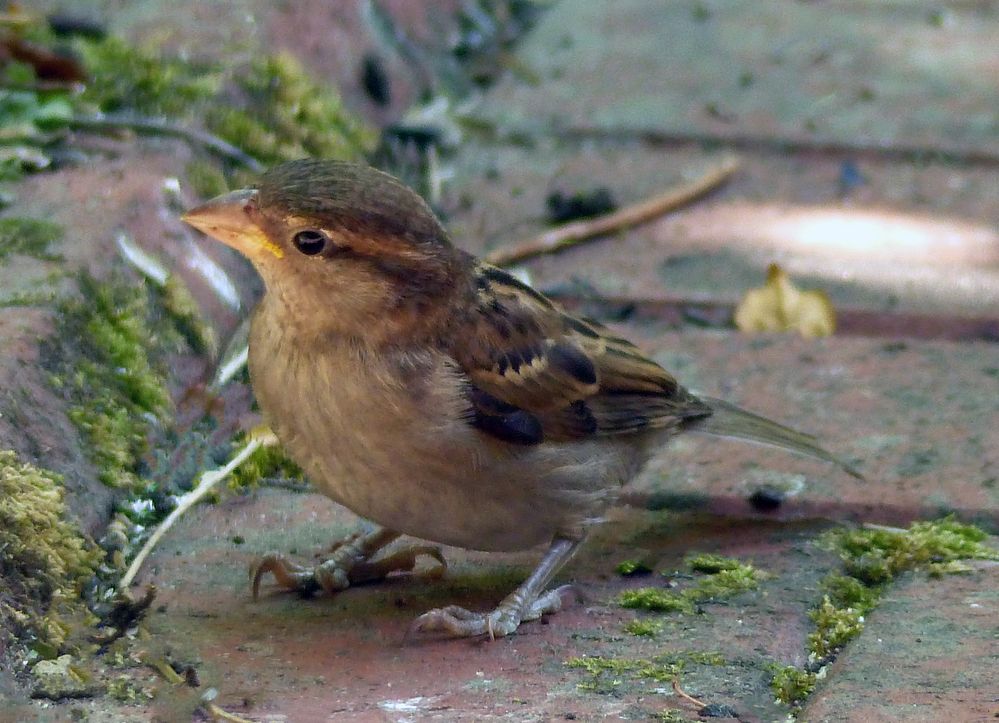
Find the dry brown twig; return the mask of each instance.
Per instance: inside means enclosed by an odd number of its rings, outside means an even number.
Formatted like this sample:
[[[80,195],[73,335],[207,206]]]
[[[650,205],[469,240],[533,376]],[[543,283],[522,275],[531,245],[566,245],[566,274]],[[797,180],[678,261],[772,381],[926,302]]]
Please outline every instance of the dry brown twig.
[[[676,695],[687,702],[697,707],[698,710],[705,708],[708,705],[687,693],[681,688],[678,677],[674,677],[672,683],[673,690]]]
[[[487,262],[498,265],[507,265],[537,256],[551,253],[592,238],[633,227],[681,207],[715,189],[729,179],[741,164],[736,157],[728,157],[721,163],[693,181],[678,186],[638,203],[599,217],[570,223],[557,227],[528,240],[495,250],[486,256]]]

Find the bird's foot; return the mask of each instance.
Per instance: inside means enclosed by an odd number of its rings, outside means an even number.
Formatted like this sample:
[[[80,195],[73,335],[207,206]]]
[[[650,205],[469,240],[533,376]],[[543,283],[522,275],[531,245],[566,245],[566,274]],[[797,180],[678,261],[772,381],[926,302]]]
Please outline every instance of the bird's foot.
[[[281,554],[276,552],[268,553],[251,564],[249,572],[254,600],[258,597],[261,580],[266,573],[272,573],[278,585],[286,589],[306,593],[311,593],[323,590],[329,593],[335,593],[357,584],[379,580],[394,572],[408,572],[414,569],[419,557],[428,556],[440,564],[432,573],[439,576],[446,570],[447,564],[440,548],[433,546],[411,546],[375,560],[368,559],[399,535],[383,530],[365,534],[357,533],[335,544],[328,559],[313,567],[305,567],[290,561]]]
[[[429,611],[418,617],[410,627],[410,634],[440,632],[452,637],[470,637],[486,635],[491,639],[512,634],[521,623],[540,619],[543,615],[558,612],[563,607],[563,596],[573,589],[570,584],[543,593],[532,600],[523,600],[518,591],[504,599],[495,609],[488,613],[474,612],[454,605]]]

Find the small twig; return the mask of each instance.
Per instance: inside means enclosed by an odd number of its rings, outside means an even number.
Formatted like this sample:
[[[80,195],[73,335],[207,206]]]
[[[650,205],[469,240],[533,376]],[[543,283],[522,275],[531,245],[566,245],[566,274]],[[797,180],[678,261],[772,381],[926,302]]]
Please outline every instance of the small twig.
[[[508,247],[495,250],[485,257],[491,264],[506,265],[536,256],[550,253],[594,237],[629,228],[648,221],[680,207],[702,196],[725,182],[739,167],[738,159],[731,157],[699,178],[641,202],[599,217],[571,223],[554,228],[536,237]]]
[[[672,686],[674,693],[682,699],[697,707],[699,710],[707,707],[707,704],[688,694],[681,688],[678,677],[673,677]]]
[[[261,436],[255,436],[222,468],[203,472],[196,488],[182,497],[177,506],[156,529],[139,552],[118,584],[118,588],[123,591],[128,588],[140,569],[142,564],[157,543],[184,513],[207,495],[219,482],[223,480],[261,446],[267,444],[269,440]]]
[[[125,116],[99,113],[91,116],[77,116],[66,121],[66,125],[72,129],[97,132],[117,130],[129,130],[139,133],[145,133],[179,138],[192,144],[201,146],[222,157],[244,166],[254,173],[261,173],[265,168],[259,161],[235,146],[208,132],[184,127],[163,119],[129,115]]]
[[[216,721],[227,721],[231,723],[255,723],[251,720],[226,711],[214,703],[206,700],[202,705],[211,717]]]
[[[142,656],[142,662],[155,670],[168,682],[175,686],[183,685],[187,682],[184,677],[177,673],[167,660],[160,656],[155,657],[151,656]]]

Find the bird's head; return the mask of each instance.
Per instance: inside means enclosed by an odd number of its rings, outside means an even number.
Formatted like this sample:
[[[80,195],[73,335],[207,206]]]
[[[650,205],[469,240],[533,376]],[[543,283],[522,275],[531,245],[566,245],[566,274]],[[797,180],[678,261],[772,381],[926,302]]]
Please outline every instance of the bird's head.
[[[265,283],[269,304],[275,305],[284,320],[305,326],[317,333],[384,335],[413,331],[450,297],[466,266],[465,255],[452,246],[443,227],[423,199],[392,176],[364,165],[336,161],[302,160],[281,164],[264,173],[255,186],[225,194],[185,213],[183,221],[236,249],[252,262]]]

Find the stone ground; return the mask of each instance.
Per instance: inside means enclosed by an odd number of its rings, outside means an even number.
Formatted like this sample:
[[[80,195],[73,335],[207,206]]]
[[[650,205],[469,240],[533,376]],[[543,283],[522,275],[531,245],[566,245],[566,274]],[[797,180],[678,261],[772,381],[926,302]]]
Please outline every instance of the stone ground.
[[[999,716],[999,567],[983,565],[963,576],[900,578],[800,711],[775,703],[768,684],[771,663],[802,665],[820,580],[838,561],[815,543],[821,532],[845,520],[897,524],[953,512],[999,534],[999,93],[992,79],[999,76],[999,8],[988,2],[670,2],[561,0],[516,49],[517,64],[535,77],[511,74],[485,93],[471,111],[488,133],[472,137],[445,162],[451,174],[441,202],[457,242],[479,253],[542,229],[545,196],[552,190],[607,186],[621,203],[635,201],[738,153],[743,167],[729,185],[691,208],[622,234],[524,265],[539,288],[571,293],[587,311],[602,314],[691,386],[816,433],[868,476],[862,483],[820,464],[734,443],[683,438],[656,459],[608,523],[558,579],[575,582],[582,601],[499,642],[404,640],[409,620],[427,608],[452,603],[486,609],[526,574],[537,555],[488,555],[447,549],[450,568],[443,581],[418,574],[310,600],[271,591],[251,602],[244,570],[254,556],[277,549],[307,560],[354,525],[352,517],[317,495],[265,490],[196,509],[165,539],[140,578],[160,591],[141,646],[197,667],[201,688],[164,690],[149,707],[109,707],[107,701],[9,705],[1,714],[16,720],[191,720],[203,690],[215,687],[222,708],[258,721],[579,720],[644,719],[667,710],[696,721],[698,712],[664,684],[630,677],[587,691],[588,675],[565,664],[572,657],[718,653],[717,664],[689,663],[680,680],[688,694],[731,708],[741,720],[782,720],[791,712],[803,720],[989,720]],[[356,57],[379,42],[363,23],[362,5],[227,3],[218,22],[197,22],[200,4],[121,3],[96,3],[124,33],[190,50],[212,45],[249,51],[262,42],[291,48],[374,121],[389,120],[411,101],[418,78],[386,50],[399,93],[389,109],[372,108],[357,88]],[[78,233],[107,247],[81,246],[82,256],[113,255],[112,230],[120,225],[169,258],[174,220],[161,218],[160,178],[181,173],[184,152],[153,143],[53,184],[38,177],[21,210],[74,217],[73,208],[93,207]],[[658,571],[676,571],[690,550],[717,552],[751,561],[771,575],[760,588],[689,615],[666,616],[656,638],[629,636],[622,628],[637,615],[612,604],[617,591],[638,584],[613,572],[620,560],[642,558]],[[724,309],[762,279],[769,262],[778,261],[806,286],[824,287],[851,325],[849,333],[822,340],[742,336],[704,316],[704,303]],[[417,3],[385,3],[415,35],[433,39],[434,16]],[[755,512],[746,499],[762,487],[780,490],[786,501],[772,513]],[[37,323],[0,324],[3,339],[28,340]],[[205,249],[238,276],[240,264],[206,243]],[[218,310],[211,315],[225,331],[236,321]],[[585,300],[590,293],[618,299],[615,304]]]

